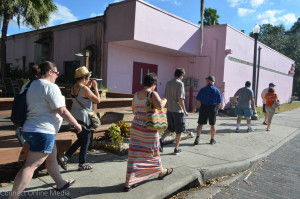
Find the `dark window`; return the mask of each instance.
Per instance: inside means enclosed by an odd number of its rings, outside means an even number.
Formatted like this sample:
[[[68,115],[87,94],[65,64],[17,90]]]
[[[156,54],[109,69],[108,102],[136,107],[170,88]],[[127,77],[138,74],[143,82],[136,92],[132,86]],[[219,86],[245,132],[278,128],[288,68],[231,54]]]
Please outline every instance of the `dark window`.
[[[64,74],[67,75],[72,74],[72,77],[75,73],[75,71],[80,65],[80,61],[65,61],[64,64]]]

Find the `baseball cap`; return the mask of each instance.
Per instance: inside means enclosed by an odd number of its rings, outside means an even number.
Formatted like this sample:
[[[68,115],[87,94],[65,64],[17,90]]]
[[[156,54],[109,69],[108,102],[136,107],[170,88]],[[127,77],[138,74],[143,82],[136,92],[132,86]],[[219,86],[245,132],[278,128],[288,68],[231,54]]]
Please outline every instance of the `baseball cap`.
[[[270,83],[269,86],[270,87],[274,87],[277,86],[273,83]]]
[[[213,76],[209,76],[205,79],[207,80],[211,80],[209,81],[215,82],[215,77]]]

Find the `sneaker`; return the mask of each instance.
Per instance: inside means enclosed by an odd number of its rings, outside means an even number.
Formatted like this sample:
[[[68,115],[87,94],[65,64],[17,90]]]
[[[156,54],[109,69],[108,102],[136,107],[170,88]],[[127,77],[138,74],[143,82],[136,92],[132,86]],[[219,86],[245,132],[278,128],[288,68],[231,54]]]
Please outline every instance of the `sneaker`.
[[[265,121],[264,120],[263,125],[267,125],[267,122]]]
[[[199,145],[200,141],[200,137],[198,136],[197,136],[194,142],[194,145]]]
[[[250,128],[247,129],[247,132],[254,132],[255,130],[254,129],[250,127]]]
[[[180,149],[174,149],[174,154],[177,155],[181,153],[183,151]]]
[[[238,133],[240,133],[240,129],[238,128],[236,128],[235,132]]]
[[[211,139],[210,142],[210,144],[214,145],[215,143],[216,145],[216,141],[213,139]]]
[[[163,142],[160,138],[159,140],[160,144],[159,147],[159,151],[162,152],[163,152]]]

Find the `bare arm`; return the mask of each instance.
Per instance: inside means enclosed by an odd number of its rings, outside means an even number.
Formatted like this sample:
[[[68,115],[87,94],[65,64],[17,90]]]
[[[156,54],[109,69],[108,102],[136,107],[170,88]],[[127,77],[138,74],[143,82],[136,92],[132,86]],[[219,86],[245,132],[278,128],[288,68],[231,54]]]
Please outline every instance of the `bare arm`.
[[[180,98],[178,98],[178,101],[181,108],[183,109],[185,116],[188,116],[188,114],[185,107],[184,99]]]
[[[132,111],[135,116],[135,114],[134,108],[135,102],[133,97],[132,104]]]
[[[218,113],[218,112],[221,106],[221,103],[218,103],[216,109],[217,115]]]
[[[193,113],[195,113],[198,106],[199,106],[200,102],[201,101],[197,100],[196,101],[193,108]]]
[[[155,107],[159,109],[164,108],[167,102],[167,100],[165,98],[161,99],[157,92],[153,91],[152,94],[152,101]]]
[[[82,130],[81,126],[66,108],[67,107],[63,107],[53,110],[62,117],[68,122],[74,126],[78,133],[80,133]]]
[[[100,103],[100,97],[98,89],[97,82],[94,80],[86,86],[83,87],[83,96],[84,96],[90,99],[92,102],[97,104]],[[92,85],[94,89],[94,94],[90,89],[91,85]]]
[[[237,99],[237,95],[234,95],[234,104],[238,104]]]
[[[253,111],[255,111],[255,104],[254,99],[255,98],[251,97],[250,96],[251,104]]]

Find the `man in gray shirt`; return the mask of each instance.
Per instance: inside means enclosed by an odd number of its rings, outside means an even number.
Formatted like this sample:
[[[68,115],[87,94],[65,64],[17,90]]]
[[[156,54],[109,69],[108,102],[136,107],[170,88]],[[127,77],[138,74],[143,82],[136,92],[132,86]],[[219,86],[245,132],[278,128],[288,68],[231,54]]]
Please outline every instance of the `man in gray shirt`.
[[[163,142],[166,137],[172,132],[176,132],[176,142],[174,152],[176,155],[182,152],[182,151],[183,150],[179,149],[179,144],[181,137],[181,133],[186,131],[185,130],[185,116],[189,116],[186,110],[184,101],[185,97],[185,89],[182,80],[185,73],[184,69],[178,67],[175,71],[175,78],[167,83],[165,91],[165,96],[167,99],[167,110],[168,128],[162,136],[160,140],[160,151],[163,152]]]
[[[245,87],[241,88],[236,92],[234,96],[234,100],[235,104],[237,104],[236,110],[237,118],[237,124],[236,133],[239,133],[240,131],[240,125],[242,117],[245,116],[245,119],[246,117],[248,127],[247,132],[254,132],[254,129],[251,128],[251,117],[255,111],[254,95],[252,90],[250,89],[251,83],[252,82],[248,81],[245,83]],[[238,102],[237,100],[238,97]]]

